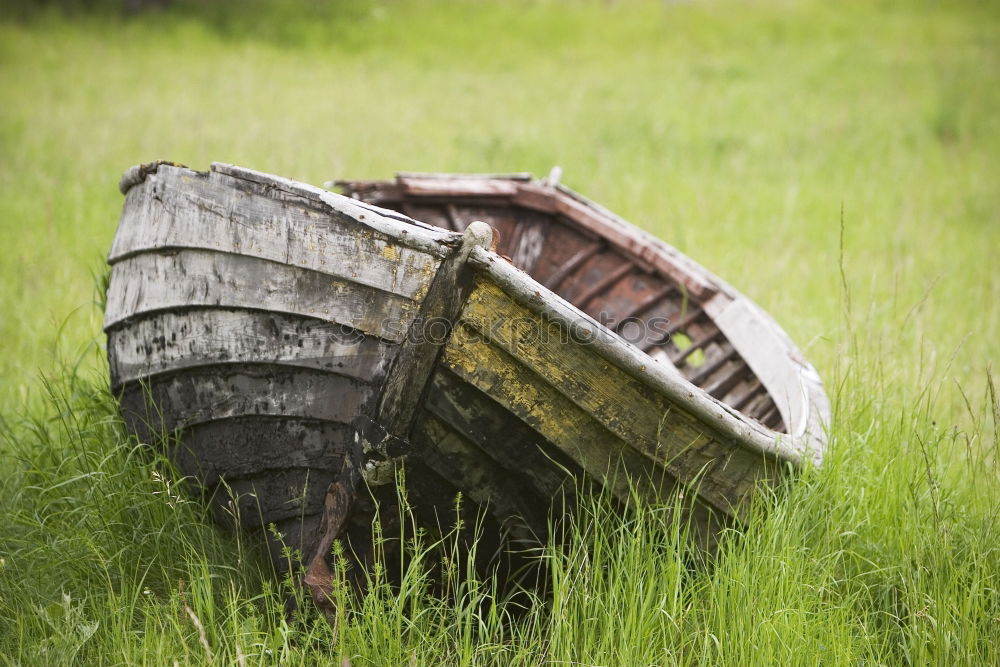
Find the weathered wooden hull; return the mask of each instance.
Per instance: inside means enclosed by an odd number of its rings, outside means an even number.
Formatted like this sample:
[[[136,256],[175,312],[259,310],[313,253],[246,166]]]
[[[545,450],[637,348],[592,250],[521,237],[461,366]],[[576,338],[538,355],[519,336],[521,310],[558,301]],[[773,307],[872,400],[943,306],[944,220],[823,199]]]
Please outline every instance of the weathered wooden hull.
[[[347,182],[350,195],[419,218],[422,222],[297,183],[222,164],[205,174],[165,164],[128,171],[123,181],[126,203],[109,261],[113,267],[105,322],[112,382],[128,426],[146,442],[173,430],[179,434],[169,453],[182,471],[199,481],[221,520],[236,513],[244,526],[276,524],[285,541],[302,550],[310,564],[308,581],[322,594],[330,539],[348,535],[363,566],[374,497],[391,504],[393,471],[404,461],[409,499],[419,521],[432,528],[453,522],[455,493],[462,493],[466,525],[482,524],[487,545],[544,540],[553,501],[577,479],[593,480],[625,500],[633,489],[654,500],[679,487],[696,493],[691,519],[709,544],[720,526],[739,520],[759,483],[773,485],[789,467],[821,459],[827,406],[819,379],[772,320],[733,289],[673,249],[560,186],[523,177],[400,176],[395,182]],[[502,238],[496,253],[472,220],[487,221]]]

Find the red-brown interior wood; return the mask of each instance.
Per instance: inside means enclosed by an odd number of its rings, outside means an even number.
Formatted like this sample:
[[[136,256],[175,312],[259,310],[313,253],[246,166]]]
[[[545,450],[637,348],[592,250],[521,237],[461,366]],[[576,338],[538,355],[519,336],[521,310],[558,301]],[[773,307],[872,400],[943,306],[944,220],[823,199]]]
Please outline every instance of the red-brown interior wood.
[[[457,184],[450,192],[415,193],[393,182],[344,182],[346,193],[364,201],[401,212],[415,219],[450,230],[461,231],[472,221],[479,220],[489,223],[497,233],[497,251],[542,284],[654,358],[668,358],[685,378],[721,401],[774,430],[787,432],[778,408],[763,385],[703,309],[702,301],[681,283],[558,212],[528,208],[500,195],[462,192]]]

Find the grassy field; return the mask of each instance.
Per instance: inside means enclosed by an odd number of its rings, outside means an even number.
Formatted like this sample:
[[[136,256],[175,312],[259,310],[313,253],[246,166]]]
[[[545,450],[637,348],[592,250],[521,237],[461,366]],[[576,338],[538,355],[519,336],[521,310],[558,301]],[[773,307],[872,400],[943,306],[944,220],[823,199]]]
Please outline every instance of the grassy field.
[[[1000,11],[988,2],[415,2],[346,2],[327,9],[304,1],[287,10],[254,3],[176,3],[172,11],[123,20],[112,13],[0,8],[0,496],[0,664],[312,664],[349,658],[353,664],[1000,664],[1000,472],[997,431],[1000,408],[990,369],[1000,355]],[[596,499],[581,520],[570,550],[546,554],[557,585],[554,597],[513,624],[504,622],[505,604],[490,604],[490,583],[455,579],[446,599],[429,596],[416,568],[398,595],[380,587],[363,602],[344,601],[336,629],[311,614],[290,623],[283,612],[284,584],[274,581],[251,545],[216,531],[159,466],[138,456],[122,433],[109,396],[95,288],[121,207],[116,181],[127,166],[161,157],[201,168],[222,160],[317,183],[337,177],[385,177],[397,170],[499,171],[565,169],[564,181],[696,257],[772,311],[819,368],[836,407],[828,462],[762,506],[742,535],[729,535],[713,568],[694,567],[664,508],[648,507],[615,521]]]

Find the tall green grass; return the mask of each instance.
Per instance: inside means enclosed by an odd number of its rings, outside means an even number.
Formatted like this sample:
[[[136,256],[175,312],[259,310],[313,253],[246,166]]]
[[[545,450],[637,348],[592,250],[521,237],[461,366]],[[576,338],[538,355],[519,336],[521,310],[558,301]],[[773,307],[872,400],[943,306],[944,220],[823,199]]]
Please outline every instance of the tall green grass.
[[[821,469],[810,470],[755,506],[747,526],[726,533],[717,555],[709,562],[690,548],[674,505],[630,507],[623,516],[606,497],[585,498],[563,534],[565,544],[539,553],[550,580],[550,592],[525,609],[523,596],[515,604],[499,593],[496,581],[476,579],[459,550],[431,544],[419,533],[405,533],[411,558],[398,586],[390,586],[382,570],[371,574],[371,592],[361,600],[338,588],[336,621],[329,625],[289,579],[278,581],[259,549],[214,528],[202,506],[188,498],[165,462],[150,456],[125,435],[110,396],[93,382],[67,381],[50,385],[45,416],[5,426],[2,434],[15,466],[0,489],[6,526],[0,538],[0,653],[12,664],[166,663],[303,664],[348,659],[354,664],[606,664],[995,664],[1000,658],[1000,492],[996,427],[1000,404],[992,387],[969,416],[970,429],[939,428],[934,422],[936,386],[929,386],[926,400],[906,410],[887,412],[854,396],[878,369],[868,366],[864,374],[847,373],[840,381],[832,455]],[[287,615],[288,597],[299,598],[299,612]],[[444,572],[444,585],[432,586],[430,571]]]
[[[282,7],[175,2],[172,10],[125,20],[114,11],[30,9],[0,19],[0,410],[0,664],[303,664],[564,663],[595,664],[1000,664],[998,402],[990,368],[998,359],[1000,276],[995,267],[1000,237],[1000,17],[991,3],[517,2],[420,3],[409,1],[347,3],[313,13],[311,2]],[[388,176],[395,170],[566,170],[565,181],[695,256],[773,312],[820,369],[835,405],[829,456],[756,508],[748,525],[726,537],[712,566],[699,565],[666,507],[635,507],[619,519],[604,499],[590,499],[568,530],[567,547],[541,554],[553,582],[552,595],[524,613],[455,561],[444,597],[434,594],[423,573],[448,550],[411,540],[414,558],[399,591],[379,580],[364,600],[342,597],[335,628],[306,606],[288,619],[284,600],[298,589],[274,576],[253,541],[218,531],[167,468],[125,437],[109,395],[94,290],[122,202],[114,186],[125,166],[159,157],[204,167],[212,160],[233,162],[317,183],[338,176]]]

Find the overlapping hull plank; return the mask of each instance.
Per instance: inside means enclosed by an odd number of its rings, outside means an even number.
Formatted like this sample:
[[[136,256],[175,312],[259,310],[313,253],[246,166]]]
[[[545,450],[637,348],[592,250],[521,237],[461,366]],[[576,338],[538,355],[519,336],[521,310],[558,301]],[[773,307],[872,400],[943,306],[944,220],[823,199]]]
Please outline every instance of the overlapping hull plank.
[[[579,464],[522,420],[512,420],[508,409],[494,397],[465,381],[443,364],[436,369],[431,390],[426,395],[424,409],[457,434],[475,444],[501,469],[518,477],[524,490],[543,502],[573,490],[569,479],[582,475],[583,471]],[[424,430],[418,420],[413,431],[420,434]],[[429,442],[436,441],[431,432]]]
[[[361,285],[373,287],[410,299],[417,298],[436,268],[436,258],[402,245],[389,235],[359,224],[357,220],[343,213],[331,211],[314,200],[273,189],[267,190],[252,181],[229,179],[226,183],[230,196],[219,198],[219,178],[195,176],[185,170],[162,168],[154,175],[155,183],[128,191],[127,214],[122,217],[109,258],[110,263],[117,264],[131,255],[165,250],[196,249],[263,259],[289,267],[306,269]]]
[[[252,309],[326,320],[353,328],[365,334],[399,342],[416,312],[413,301],[404,297],[322,273],[255,258],[201,250],[185,249],[162,254],[155,252],[130,256],[113,265],[104,326],[113,327],[123,320],[146,314],[191,307],[214,307],[230,309]],[[389,321],[397,326],[386,327]]]
[[[821,459],[827,405],[819,379],[772,320],[743,296],[672,248],[555,183],[520,174],[501,176],[402,174],[394,180],[344,183],[350,199],[286,179],[218,163],[206,174],[166,163],[131,168],[121,180],[126,202],[109,260],[112,270],[105,320],[112,387],[119,394],[126,425],[143,442],[165,441],[171,460],[200,485],[218,520],[251,528],[274,523],[283,539],[269,543],[277,566],[284,566],[281,544],[301,549],[309,566],[305,580],[318,600],[330,591],[328,552],[333,539],[346,539],[359,572],[372,563],[371,524],[381,503],[383,531],[393,536],[400,528],[393,471],[404,468],[409,503],[420,525],[438,534],[462,518],[461,540],[471,541],[480,528],[480,557],[488,561],[511,545],[534,546],[547,538],[553,513],[584,483],[603,485],[625,503],[638,494],[655,502],[679,490],[692,500],[689,519],[709,546],[722,526],[740,520],[759,485],[773,486],[789,468]]]
[[[371,379],[373,372],[383,376],[391,356],[392,344],[346,326],[319,319],[266,311],[210,309],[176,309],[134,318],[132,323],[113,336],[110,355],[113,365],[111,372],[119,384],[191,367],[236,363],[250,363],[265,360],[276,365],[323,370],[358,379]]]

